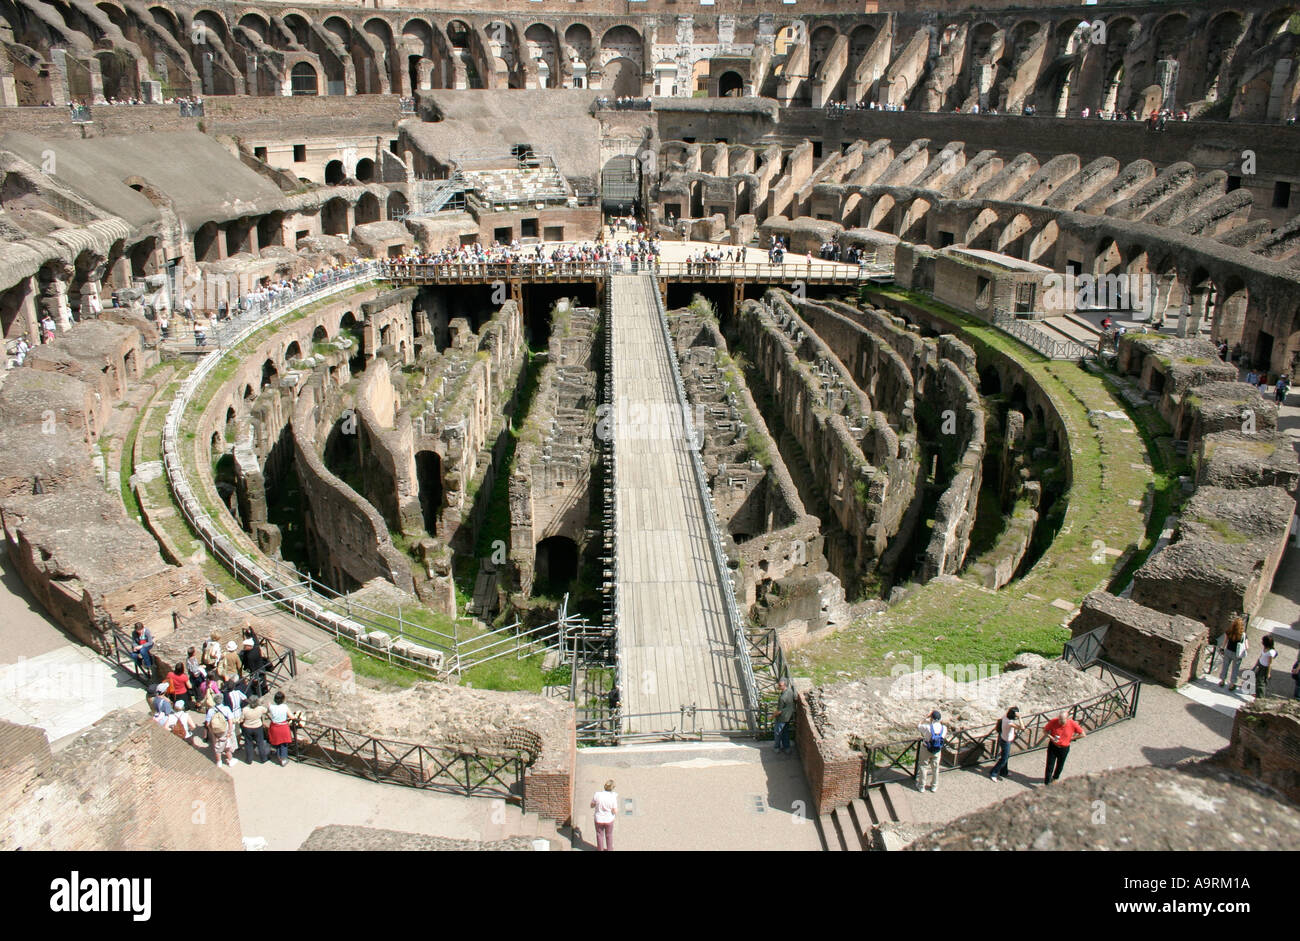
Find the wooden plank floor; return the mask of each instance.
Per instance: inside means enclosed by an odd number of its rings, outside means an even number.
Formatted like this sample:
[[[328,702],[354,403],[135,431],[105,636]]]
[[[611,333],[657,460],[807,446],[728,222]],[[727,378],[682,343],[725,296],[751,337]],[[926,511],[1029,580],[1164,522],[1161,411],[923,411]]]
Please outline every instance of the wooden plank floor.
[[[622,701],[623,714],[664,713],[653,717],[627,719],[625,732],[655,732],[693,726],[680,720],[681,705],[722,713],[697,713],[694,728],[740,731],[749,728],[744,696],[734,650],[734,637],[724,612],[725,597],[711,554],[703,504],[698,492],[654,295],[656,283],[646,275],[616,275],[612,280],[612,334],[615,386],[615,456],[617,465],[618,565],[617,589],[621,604],[618,638],[624,685]]]

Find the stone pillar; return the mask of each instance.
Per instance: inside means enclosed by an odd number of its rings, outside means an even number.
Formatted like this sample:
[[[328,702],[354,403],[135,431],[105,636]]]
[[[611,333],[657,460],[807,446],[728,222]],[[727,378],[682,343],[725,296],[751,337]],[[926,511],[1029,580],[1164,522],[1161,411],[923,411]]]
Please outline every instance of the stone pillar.
[[[16,92],[16,87],[14,79],[12,75],[0,75],[0,107],[15,107],[19,104]]]
[[[50,315],[62,331],[68,330],[72,322],[71,310],[68,303],[67,296],[68,287],[66,279],[54,276],[44,285],[41,301],[41,315]]]
[[[1161,106],[1171,108],[1175,106],[1180,63],[1175,59],[1163,59],[1156,62],[1156,79],[1162,90]]]

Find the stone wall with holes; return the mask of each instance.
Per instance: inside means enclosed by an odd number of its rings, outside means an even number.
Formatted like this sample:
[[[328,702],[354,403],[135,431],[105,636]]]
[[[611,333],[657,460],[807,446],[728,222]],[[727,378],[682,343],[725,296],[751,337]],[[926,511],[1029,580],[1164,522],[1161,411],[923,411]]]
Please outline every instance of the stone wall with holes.
[[[745,383],[740,364],[732,359],[716,321],[694,308],[672,311],[669,320],[694,426],[702,441],[701,456],[723,537],[724,547],[731,561],[738,603],[743,610],[751,610],[764,625],[781,631],[787,646],[829,627],[848,623],[848,608],[839,578],[827,571],[819,520],[808,512],[759,408]],[[816,597],[816,603],[796,608],[788,603],[793,594]]]
[[[592,510],[593,457],[597,446],[597,374],[592,345],[600,328],[600,311],[576,306],[566,299],[559,302],[553,312],[548,360],[541,370],[529,414],[522,416],[509,490],[510,533],[508,589],[526,595],[531,592],[536,578],[548,578],[549,572],[538,570],[537,546],[548,538],[563,536],[575,542],[580,562],[595,533],[590,529]]]
[[[832,571],[847,583],[877,570],[887,578],[894,562],[884,558],[892,538],[907,541],[901,530],[910,521],[905,518],[915,496],[920,470],[913,415],[907,410],[888,415],[860,388],[854,375],[796,311],[783,292],[769,291],[765,298],[774,313],[770,315],[762,303],[746,302],[736,318],[741,351],[754,363],[752,375],[760,380],[759,395],[773,404],[764,410],[785,455],[801,450],[810,482],[803,495],[817,494],[815,512],[824,522],[825,553]]]

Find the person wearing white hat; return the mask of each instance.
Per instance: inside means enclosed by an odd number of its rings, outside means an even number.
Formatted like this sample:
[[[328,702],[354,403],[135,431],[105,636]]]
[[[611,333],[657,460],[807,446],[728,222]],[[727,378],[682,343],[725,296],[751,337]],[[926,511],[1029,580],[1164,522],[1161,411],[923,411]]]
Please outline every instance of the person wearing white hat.
[[[153,693],[148,700],[156,717],[164,717],[173,713],[173,706],[167,695],[169,684],[165,682],[153,687]]]
[[[234,679],[239,677],[243,666],[237,653],[238,648],[235,641],[231,640],[226,643],[226,651],[223,655],[220,662],[218,672],[223,679]]]

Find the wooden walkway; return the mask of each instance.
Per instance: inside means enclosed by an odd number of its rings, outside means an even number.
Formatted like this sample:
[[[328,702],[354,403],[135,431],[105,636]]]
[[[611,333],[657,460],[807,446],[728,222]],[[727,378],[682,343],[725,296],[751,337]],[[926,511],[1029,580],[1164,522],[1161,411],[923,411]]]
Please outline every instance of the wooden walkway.
[[[733,633],[726,617],[725,596],[712,558],[704,508],[697,484],[655,299],[657,284],[650,275],[617,275],[612,278],[612,332],[615,398],[614,445],[617,479],[618,646],[622,667],[622,708],[625,733],[661,732],[683,727],[681,706],[697,706],[694,722],[686,719],[685,728],[743,732],[750,728]]]

